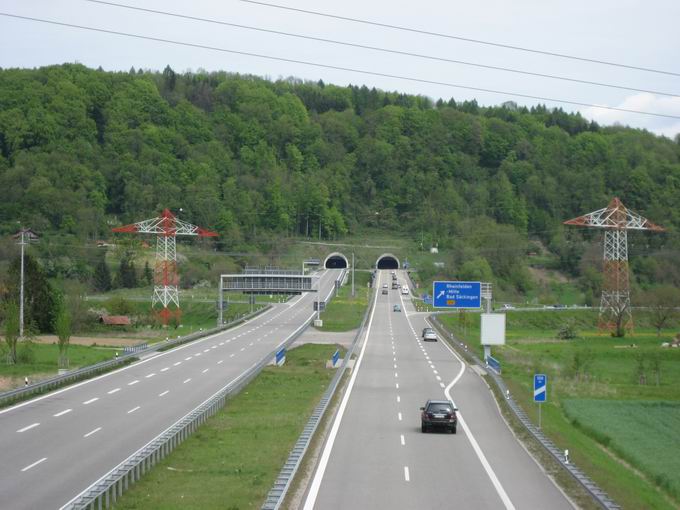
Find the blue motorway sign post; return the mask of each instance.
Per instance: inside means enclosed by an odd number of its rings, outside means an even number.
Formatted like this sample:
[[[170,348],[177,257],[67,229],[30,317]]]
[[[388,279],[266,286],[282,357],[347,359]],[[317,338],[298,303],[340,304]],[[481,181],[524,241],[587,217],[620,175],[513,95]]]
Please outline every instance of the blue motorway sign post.
[[[481,282],[447,281],[435,281],[433,284],[433,307],[438,308],[461,309],[468,308],[481,308]]]
[[[541,429],[541,404],[547,401],[547,376],[544,374],[534,374],[534,401],[538,403],[538,428]]]

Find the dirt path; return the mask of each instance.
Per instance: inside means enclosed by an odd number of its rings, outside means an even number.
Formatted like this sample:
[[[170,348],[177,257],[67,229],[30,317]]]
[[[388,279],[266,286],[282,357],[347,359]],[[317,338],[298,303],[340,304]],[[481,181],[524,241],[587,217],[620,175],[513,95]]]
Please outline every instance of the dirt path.
[[[82,337],[72,336],[70,339],[70,345],[79,345],[90,346],[94,345],[101,346],[105,346],[120,347],[136,345],[142,343],[144,340],[140,338],[136,339],[132,338],[98,337]],[[39,335],[32,340],[38,343],[42,343],[46,344],[57,343],[57,339],[56,335]]]

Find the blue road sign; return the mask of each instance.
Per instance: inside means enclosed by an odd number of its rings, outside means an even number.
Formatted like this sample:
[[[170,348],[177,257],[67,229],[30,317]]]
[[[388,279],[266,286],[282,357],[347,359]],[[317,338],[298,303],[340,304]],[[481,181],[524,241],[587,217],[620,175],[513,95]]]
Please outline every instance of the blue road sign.
[[[481,308],[481,282],[445,281],[435,281],[433,284],[433,306],[439,308],[452,308],[456,309],[467,308]]]
[[[339,350],[336,350],[332,357],[332,365],[335,367],[337,364],[339,360],[339,354],[340,356]]]
[[[534,402],[545,402],[547,399],[547,376],[543,374],[534,374]]]
[[[283,348],[276,352],[275,360],[276,364],[276,365],[280,366],[284,364],[286,359],[286,350],[287,349]]]

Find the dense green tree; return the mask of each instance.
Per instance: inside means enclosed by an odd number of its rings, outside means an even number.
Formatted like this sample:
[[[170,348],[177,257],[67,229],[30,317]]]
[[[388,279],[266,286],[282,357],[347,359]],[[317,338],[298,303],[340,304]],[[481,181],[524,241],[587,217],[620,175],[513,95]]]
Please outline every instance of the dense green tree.
[[[31,254],[27,253],[24,258],[24,322],[25,330],[46,333],[52,332],[59,305],[59,300],[56,292],[41,266]],[[5,299],[17,303],[20,299],[20,270],[21,264],[20,255],[10,262],[8,284],[6,291]]]
[[[99,260],[95,268],[93,279],[93,285],[94,289],[100,292],[105,292],[110,290],[112,286],[112,282],[111,275],[110,271],[105,259],[105,255],[102,255]]]

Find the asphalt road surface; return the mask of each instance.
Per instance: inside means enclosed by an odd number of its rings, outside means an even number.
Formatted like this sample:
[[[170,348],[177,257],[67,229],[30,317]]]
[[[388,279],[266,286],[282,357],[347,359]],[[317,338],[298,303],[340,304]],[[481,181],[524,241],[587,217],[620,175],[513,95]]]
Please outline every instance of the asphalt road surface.
[[[276,348],[312,317],[315,292],[294,298],[288,303],[274,305],[272,309],[237,327],[162,353],[118,370],[0,411],[0,509],[58,509],[182,417],[221,389]],[[340,271],[326,270],[320,277],[320,297],[328,296]]]
[[[304,510],[337,508],[358,509],[470,508],[479,509],[571,509],[572,505],[515,438],[503,419],[490,391],[481,377],[457,357],[443,341],[423,342],[420,338],[426,315],[414,313],[408,296],[402,296],[399,290],[390,290],[387,296],[378,291],[366,339],[322,453],[304,502]],[[429,399],[451,398],[460,410],[457,435],[446,432],[420,433],[420,408]],[[390,271],[380,271],[378,286],[391,283]],[[401,304],[402,312],[393,312],[394,303]]]

